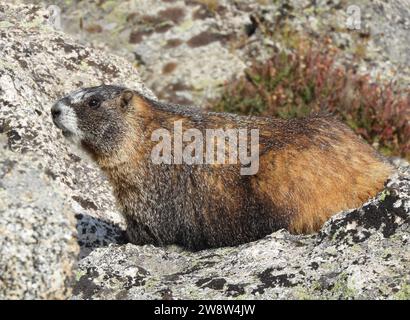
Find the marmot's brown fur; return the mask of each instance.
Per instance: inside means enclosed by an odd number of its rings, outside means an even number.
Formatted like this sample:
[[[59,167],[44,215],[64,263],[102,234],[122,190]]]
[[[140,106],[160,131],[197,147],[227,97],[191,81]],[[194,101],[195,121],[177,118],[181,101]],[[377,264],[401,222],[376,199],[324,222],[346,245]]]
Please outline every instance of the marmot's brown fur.
[[[258,239],[281,228],[285,228],[294,233],[310,233],[319,230],[325,221],[339,211],[357,207],[381,191],[392,169],[372,148],[358,137],[346,126],[329,115],[313,115],[305,118],[286,120],[261,117],[246,117],[223,113],[216,113],[157,102],[143,96],[137,92],[118,86],[100,86],[76,91],[58,101],[52,108],[53,120],[66,136],[79,142],[92,156],[109,178],[119,205],[127,221],[127,233],[131,242],[138,244],[153,244],[157,245],[176,244],[195,250],[212,247],[236,245]],[[154,164],[149,156],[157,142],[151,140],[151,134],[155,129],[164,128],[172,131],[176,120],[182,120],[184,129],[195,128],[203,132],[207,129],[223,128],[259,128],[259,171],[254,175],[239,175],[240,164],[209,164],[199,165],[177,164]]]

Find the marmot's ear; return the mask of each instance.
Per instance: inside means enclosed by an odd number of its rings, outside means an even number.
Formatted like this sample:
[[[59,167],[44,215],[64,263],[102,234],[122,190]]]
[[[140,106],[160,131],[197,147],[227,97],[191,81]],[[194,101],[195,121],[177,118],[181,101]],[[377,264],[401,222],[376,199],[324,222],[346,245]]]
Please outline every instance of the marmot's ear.
[[[126,89],[125,90],[121,92],[121,96],[120,103],[121,109],[125,110],[128,109],[129,104],[131,101],[134,95],[134,93],[132,90]]]

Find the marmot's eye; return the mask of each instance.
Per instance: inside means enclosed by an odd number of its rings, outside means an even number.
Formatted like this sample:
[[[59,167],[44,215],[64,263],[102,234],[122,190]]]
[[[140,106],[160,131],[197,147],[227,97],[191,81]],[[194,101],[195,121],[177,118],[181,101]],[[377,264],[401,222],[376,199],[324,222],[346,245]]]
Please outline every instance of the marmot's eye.
[[[88,106],[94,108],[98,108],[100,104],[100,100],[96,98],[91,98],[88,102]]]

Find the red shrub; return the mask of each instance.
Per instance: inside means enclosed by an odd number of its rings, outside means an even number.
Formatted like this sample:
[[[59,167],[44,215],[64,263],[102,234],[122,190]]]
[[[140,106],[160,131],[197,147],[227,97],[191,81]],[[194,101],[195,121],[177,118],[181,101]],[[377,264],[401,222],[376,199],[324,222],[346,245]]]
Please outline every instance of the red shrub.
[[[264,63],[254,63],[252,67],[248,69],[243,77],[226,85],[223,96],[212,104],[212,110],[234,112],[244,114],[254,114],[271,115],[284,118],[303,116],[313,112],[318,112],[324,110],[336,114],[354,130],[383,153],[389,155],[398,155],[410,159],[410,92],[395,90],[392,83],[382,84],[371,83],[369,76],[356,74],[352,69],[337,65],[335,57],[338,51],[326,44],[316,49],[308,46],[298,48],[295,53],[288,54],[282,53],[277,54]]]

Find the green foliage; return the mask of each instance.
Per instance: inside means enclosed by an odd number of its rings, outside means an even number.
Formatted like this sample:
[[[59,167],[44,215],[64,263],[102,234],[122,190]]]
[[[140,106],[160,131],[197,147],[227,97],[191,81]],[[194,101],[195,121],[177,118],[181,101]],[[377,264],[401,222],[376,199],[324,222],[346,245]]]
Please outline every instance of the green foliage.
[[[395,298],[398,300],[410,300],[410,284],[406,284],[408,283],[404,284],[403,284],[400,290],[395,294]]]
[[[243,77],[230,83],[226,84],[223,96],[212,104],[212,110],[248,114],[266,115],[284,118],[301,117],[313,112],[327,111],[336,115],[372,145],[376,146],[383,153],[387,155],[397,155],[410,159],[410,93],[394,89],[393,84],[376,84],[371,82],[369,76],[356,74],[354,70],[335,64],[337,50],[327,44],[314,47],[304,43],[292,53],[277,53],[264,63],[256,62],[248,69]]]

